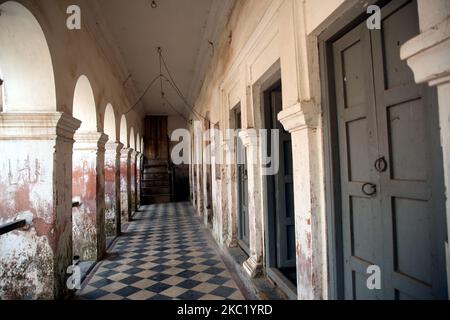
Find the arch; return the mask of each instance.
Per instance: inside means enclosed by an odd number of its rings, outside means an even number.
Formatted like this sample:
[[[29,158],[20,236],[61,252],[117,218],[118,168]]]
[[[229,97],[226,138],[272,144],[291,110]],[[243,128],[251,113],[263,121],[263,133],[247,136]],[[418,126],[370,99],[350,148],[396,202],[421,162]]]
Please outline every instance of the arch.
[[[13,1],[8,1],[0,5],[1,16],[0,21],[0,66],[4,79],[3,90],[3,111],[22,112],[32,111],[49,112],[57,110],[55,81],[52,61],[48,44],[40,24],[30,11],[20,3]]]
[[[143,151],[141,150],[140,139],[141,141],[140,136],[140,135],[141,134],[137,133],[136,142],[136,148],[138,152],[139,152]]]
[[[90,82],[86,76],[81,75],[78,80],[75,89],[73,105],[73,116],[82,122],[81,126],[79,130],[85,132],[93,131],[97,132],[97,120],[96,107],[95,100],[92,88]]]
[[[120,141],[124,146],[126,149],[129,145],[128,144],[128,133],[126,116],[124,115],[122,115],[120,127]]]
[[[135,136],[134,132],[134,128],[132,127],[130,131],[130,138],[129,147],[132,149],[136,150]]]
[[[113,142],[117,141],[116,126],[116,122],[115,117],[114,110],[111,104],[108,104],[105,110],[104,123],[104,132],[109,138],[109,142]]]

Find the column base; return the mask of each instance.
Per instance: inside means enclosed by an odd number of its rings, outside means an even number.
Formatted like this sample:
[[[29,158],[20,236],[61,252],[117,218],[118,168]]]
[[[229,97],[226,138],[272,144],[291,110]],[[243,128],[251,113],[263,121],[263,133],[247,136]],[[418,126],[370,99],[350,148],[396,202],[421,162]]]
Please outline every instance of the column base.
[[[236,239],[227,239],[226,242],[226,246],[229,248],[236,248],[238,245],[238,243]]]
[[[248,276],[252,278],[256,278],[262,275],[263,273],[263,267],[261,263],[256,262],[256,260],[252,257],[251,257],[243,263],[243,267]]]

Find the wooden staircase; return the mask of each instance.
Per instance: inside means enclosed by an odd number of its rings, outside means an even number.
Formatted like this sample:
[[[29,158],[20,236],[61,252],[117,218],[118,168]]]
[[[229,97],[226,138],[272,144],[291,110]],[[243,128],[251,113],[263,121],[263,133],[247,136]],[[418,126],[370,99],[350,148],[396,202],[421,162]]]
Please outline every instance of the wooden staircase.
[[[171,201],[171,177],[169,167],[169,162],[165,160],[147,160],[145,165],[141,182],[141,203],[144,205],[156,204],[161,203],[167,203]]]

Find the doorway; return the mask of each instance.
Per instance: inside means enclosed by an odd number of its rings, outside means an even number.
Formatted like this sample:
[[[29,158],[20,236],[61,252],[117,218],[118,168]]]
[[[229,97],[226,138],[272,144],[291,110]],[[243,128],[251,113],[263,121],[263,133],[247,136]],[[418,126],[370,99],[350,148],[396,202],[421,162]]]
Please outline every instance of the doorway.
[[[267,269],[268,275],[280,284],[284,284],[293,297],[296,297],[297,276],[296,261],[295,221],[294,208],[293,169],[293,160],[291,134],[283,128],[277,117],[282,110],[282,86],[281,81],[277,81],[274,85],[268,88],[263,94],[264,107],[263,110],[265,127],[268,133],[268,154],[272,155],[277,151],[279,155],[279,169],[276,174],[267,176],[267,205],[268,203],[266,222],[266,243]],[[273,134],[271,130],[278,130],[279,134],[279,142],[273,145],[270,142]]]
[[[242,129],[242,115],[240,105],[239,105],[233,109],[234,127],[236,129],[235,142],[236,169],[237,175],[237,190],[238,212],[238,241],[239,245],[248,256],[250,254],[249,245],[249,227],[248,204],[248,181],[246,157],[246,151],[241,139],[239,137],[239,133]]]
[[[327,47],[329,80],[329,122],[331,159],[335,180],[331,187],[334,189],[336,246],[335,261],[341,261],[337,268],[340,280],[339,297],[346,299],[447,299],[444,243],[446,238],[442,154],[439,139],[438,115],[435,90],[415,83],[413,74],[405,62],[400,60],[400,46],[419,33],[416,1],[391,1],[382,8],[382,30],[369,31],[365,21],[328,43]],[[370,288],[367,281],[374,266],[379,269],[380,287]]]

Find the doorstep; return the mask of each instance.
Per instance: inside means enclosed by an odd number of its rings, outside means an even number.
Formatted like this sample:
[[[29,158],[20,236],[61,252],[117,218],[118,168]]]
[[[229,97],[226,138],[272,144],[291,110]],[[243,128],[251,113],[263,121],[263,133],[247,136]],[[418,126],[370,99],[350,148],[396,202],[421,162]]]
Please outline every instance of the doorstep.
[[[213,237],[209,228],[203,227],[206,229],[208,237],[211,242],[218,251],[221,257],[242,293],[247,300],[289,300],[285,293],[264,275],[252,279],[248,276],[243,267],[243,263],[248,259],[248,255],[239,247],[233,248],[227,248],[219,246]]]
[[[239,247],[235,248],[222,248],[221,251],[224,260],[227,266],[239,277],[240,281],[247,291],[251,293],[256,299],[263,300],[288,300],[288,298],[284,292],[277,286],[264,274],[256,278],[250,278],[242,266],[248,258],[247,254]]]

